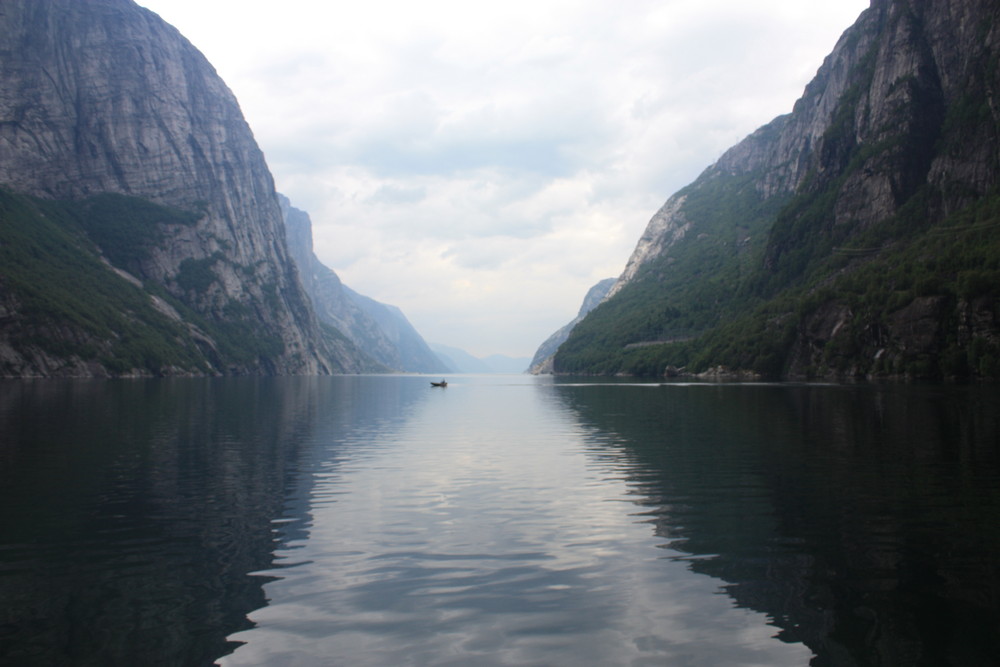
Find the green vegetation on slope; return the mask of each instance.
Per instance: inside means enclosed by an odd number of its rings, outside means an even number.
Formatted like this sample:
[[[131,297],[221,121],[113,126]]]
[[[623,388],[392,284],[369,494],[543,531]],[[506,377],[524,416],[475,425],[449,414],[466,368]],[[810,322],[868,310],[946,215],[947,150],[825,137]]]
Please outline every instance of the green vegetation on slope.
[[[208,370],[183,325],[165,316],[154,307],[148,293],[116,274],[99,259],[90,243],[81,233],[80,216],[89,216],[92,223],[100,220],[91,207],[33,199],[0,190],[0,282],[8,304],[16,304],[16,314],[7,318],[4,331],[15,348],[36,348],[55,358],[76,357],[101,364],[113,374],[130,373],[133,369],[156,374],[169,366],[198,372]],[[118,254],[128,252],[126,243],[119,243],[114,252]]]
[[[579,324],[555,357],[555,371],[565,373],[663,375],[670,366],[696,373],[718,366],[770,376],[901,376],[925,378],[1000,377],[1000,192],[983,193],[983,176],[1000,173],[1000,161],[990,149],[1000,139],[1000,125],[986,94],[998,70],[989,50],[971,51],[958,97],[946,102],[937,75],[928,69],[892,82],[878,127],[859,128],[869,116],[879,51],[877,39],[859,61],[825,132],[808,158],[812,167],[792,197],[761,202],[754,195],[760,177],[780,178],[780,174],[752,174],[742,180],[712,168],[687,189],[681,213],[693,225],[685,238],[645,265],[633,280]],[[931,175],[931,164],[940,156],[955,172]],[[904,11],[894,21],[916,21]],[[920,34],[920,25],[908,25],[908,34]],[[896,211],[876,220],[875,210]],[[925,42],[914,45],[927,58]]]
[[[1000,377],[1000,346],[994,336],[962,331],[955,321],[960,311],[978,306],[979,317],[996,321],[995,303],[1000,302],[1000,194],[994,194],[932,226],[911,222],[921,198],[889,220],[853,237],[850,245],[834,249],[824,258],[811,257],[807,268],[796,273],[798,280],[783,290],[773,290],[774,282],[758,279],[734,287],[732,299],[715,301],[721,321],[691,337],[662,344],[625,347],[657,331],[668,331],[674,323],[689,321],[693,308],[686,313],[658,311],[648,307],[634,308],[655,288],[649,283],[629,286],[627,299],[602,304],[604,318],[588,322],[581,336],[570,340],[581,347],[565,347],[560,353],[560,372],[608,373],[660,376],[669,365],[697,373],[716,366],[752,371],[768,377],[780,377],[787,371],[794,339],[822,309],[837,306],[852,314],[850,323],[822,349],[822,367],[806,369],[806,373],[922,377]],[[934,350],[878,355],[886,347],[895,316],[922,299],[939,304],[943,326]],[[607,335],[608,323],[618,320],[625,325],[617,328],[615,339]],[[689,298],[704,291],[689,290],[673,298]],[[645,317],[643,328],[628,327]],[[767,275],[762,268],[753,278]]]
[[[140,262],[146,258],[150,250],[165,239],[165,226],[172,225],[194,226],[199,218],[197,214],[155,204],[147,200],[117,194],[107,193],[94,196],[68,207],[63,206],[66,212],[98,247],[106,258],[116,267],[134,272]]]
[[[211,317],[169,293],[164,286],[149,280],[140,286],[116,273],[105,261],[136,276],[143,276],[142,265],[155,246],[168,238],[171,226],[195,224],[199,215],[123,195],[105,194],[79,201],[52,201],[23,196],[0,189],[0,294],[9,314],[0,324],[0,333],[13,348],[37,359],[37,353],[70,366],[80,361],[103,366],[110,375],[245,372],[246,368],[273,372],[270,360],[284,353],[284,340],[261,326],[258,314],[253,306],[229,300]],[[200,299],[218,278],[212,268],[225,257],[218,253],[206,259],[183,260],[175,280],[184,292]],[[264,286],[264,299],[276,299],[275,288]],[[18,367],[0,367],[0,374],[18,374]],[[154,297],[169,308],[156,308]],[[164,313],[172,310],[180,319]]]
[[[770,222],[783,201],[781,197],[763,200],[754,187],[755,175],[731,176],[712,172],[677,194],[685,197],[684,213],[693,230],[673,245],[666,254],[653,260],[642,268],[639,275],[614,298],[599,305],[580,323],[560,349],[557,359],[559,372],[654,375],[662,373],[663,367],[658,350],[668,341],[686,341],[724,323],[732,316],[759,300],[743,288],[761,259]]]

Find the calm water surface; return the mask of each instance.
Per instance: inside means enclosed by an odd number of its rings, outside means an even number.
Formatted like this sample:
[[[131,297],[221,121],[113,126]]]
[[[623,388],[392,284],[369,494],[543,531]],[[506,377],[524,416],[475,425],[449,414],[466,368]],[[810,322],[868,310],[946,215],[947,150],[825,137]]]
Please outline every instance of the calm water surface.
[[[414,376],[0,383],[0,663],[14,665],[993,665],[1000,652],[1000,394],[995,388],[959,387],[648,384],[508,376],[454,377],[446,389],[431,389],[427,378]]]

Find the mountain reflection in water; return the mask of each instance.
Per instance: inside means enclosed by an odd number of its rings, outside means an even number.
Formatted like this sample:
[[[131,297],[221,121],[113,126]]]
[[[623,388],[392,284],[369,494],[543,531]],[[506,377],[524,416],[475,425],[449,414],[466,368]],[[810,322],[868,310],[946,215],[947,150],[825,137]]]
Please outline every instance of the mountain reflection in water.
[[[592,455],[612,460],[632,490],[639,514],[670,547],[690,555],[690,568],[727,582],[725,590],[739,605],[768,614],[786,640],[805,642],[816,655],[811,665],[996,665],[1000,652],[997,575],[1000,562],[1000,395],[995,388],[908,386],[668,385],[657,388],[603,388],[574,385],[558,392],[590,432]]]
[[[997,389],[970,387],[650,384],[509,376],[449,378],[448,390],[430,390],[424,377],[367,377],[0,383],[0,664],[147,665],[381,664],[986,665],[1000,655],[997,566],[1000,561],[1000,434]]]

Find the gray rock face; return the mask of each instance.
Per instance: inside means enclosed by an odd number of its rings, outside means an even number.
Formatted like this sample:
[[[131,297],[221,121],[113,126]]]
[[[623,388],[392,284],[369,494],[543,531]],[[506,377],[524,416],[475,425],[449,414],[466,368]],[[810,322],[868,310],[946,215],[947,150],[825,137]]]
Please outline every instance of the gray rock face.
[[[354,360],[329,358],[317,322],[286,248],[283,225],[271,174],[232,93],[198,50],[159,17],[127,0],[4,0],[0,14],[0,183],[13,191],[45,198],[76,199],[99,193],[120,193],[199,213],[197,224],[173,226],[167,238],[130,270],[140,281],[155,281],[202,316],[221,323],[242,319],[262,336],[281,340],[283,351],[266,359],[230,364],[221,359],[220,373],[321,373],[351,369]],[[195,291],[180,278],[184,261],[200,262],[210,269],[213,280]]]
[[[335,272],[321,263],[313,252],[312,226],[309,214],[292,206],[288,198],[278,194],[286,229],[289,248],[298,266],[305,289],[311,298],[319,319],[337,328],[368,356],[389,370],[429,373],[448,372],[448,368],[433,352],[399,309],[379,302],[356,292],[343,284]]]

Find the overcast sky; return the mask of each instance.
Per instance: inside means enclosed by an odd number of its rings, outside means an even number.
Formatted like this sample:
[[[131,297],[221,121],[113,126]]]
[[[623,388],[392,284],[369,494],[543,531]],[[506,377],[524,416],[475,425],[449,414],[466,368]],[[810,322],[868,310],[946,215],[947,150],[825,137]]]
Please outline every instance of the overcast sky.
[[[589,286],[620,273],[649,219],[670,195],[690,182],[728,148],[777,115],[788,112],[839,37],[868,5],[868,0],[516,0],[485,2],[458,0],[319,2],[312,0],[138,0],[180,30],[207,57],[235,93],[282,193],[312,217],[316,255],[357,292],[399,307],[426,340],[462,348],[475,355],[530,356],[547,336],[573,318]]]

